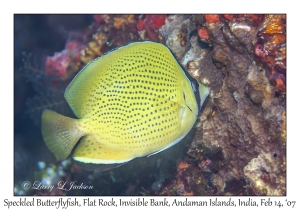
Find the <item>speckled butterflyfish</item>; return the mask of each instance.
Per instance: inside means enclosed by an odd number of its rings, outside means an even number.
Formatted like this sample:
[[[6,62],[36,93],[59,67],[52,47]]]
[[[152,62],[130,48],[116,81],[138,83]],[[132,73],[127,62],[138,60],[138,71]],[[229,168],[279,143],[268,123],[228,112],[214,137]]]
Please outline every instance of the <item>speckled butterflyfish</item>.
[[[69,118],[49,110],[45,110],[42,115],[42,133],[45,143],[58,159],[62,160],[67,158],[75,147],[72,158],[79,164],[88,169],[94,169],[102,165],[101,171],[127,162],[137,157],[148,156],[162,151],[174,145],[184,138],[193,127],[199,115],[204,102],[209,94],[209,88],[201,84],[186,71],[176,59],[171,51],[162,44],[149,41],[131,43],[111,51],[87,64],[74,78],[65,91],[65,98],[78,119]]]

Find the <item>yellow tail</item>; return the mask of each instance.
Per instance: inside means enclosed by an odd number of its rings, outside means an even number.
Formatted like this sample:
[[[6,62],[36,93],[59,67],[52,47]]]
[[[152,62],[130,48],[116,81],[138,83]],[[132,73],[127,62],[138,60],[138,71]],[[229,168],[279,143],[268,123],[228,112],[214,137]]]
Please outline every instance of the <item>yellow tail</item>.
[[[76,144],[83,134],[78,129],[76,123],[77,119],[73,119],[59,114],[53,111],[49,110],[45,110],[42,115],[42,134],[45,142],[47,146],[54,155],[60,160],[66,159],[70,154],[72,150]]]

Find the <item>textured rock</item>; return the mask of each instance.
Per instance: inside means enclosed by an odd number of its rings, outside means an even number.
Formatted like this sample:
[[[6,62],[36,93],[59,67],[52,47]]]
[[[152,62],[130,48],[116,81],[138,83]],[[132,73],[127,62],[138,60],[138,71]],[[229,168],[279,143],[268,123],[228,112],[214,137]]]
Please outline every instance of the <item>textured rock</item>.
[[[286,195],[286,176],[285,145],[286,138],[285,117],[285,97],[276,95],[276,90],[267,77],[266,70],[254,61],[254,46],[258,31],[257,26],[244,17],[229,23],[225,22],[209,23],[204,24],[210,34],[211,47],[202,48],[199,42],[195,41],[195,37],[190,38],[191,47],[183,57],[182,62],[197,79],[211,88],[210,97],[196,127],[196,133],[188,151],[189,160],[184,160],[190,164],[184,173],[178,171],[177,175],[180,181],[178,186],[183,193],[210,195]],[[200,179],[201,176],[201,183],[206,183],[205,187],[195,183],[195,179]],[[198,176],[192,175],[189,171],[198,171]],[[192,164],[198,164],[198,169],[192,168]],[[190,180],[189,183],[183,180]]]
[[[281,154],[278,157],[278,154],[274,155],[276,153],[264,153],[264,150],[257,158],[253,158],[244,168],[244,174],[249,182],[249,187],[253,190],[255,195],[286,195],[286,179],[285,174],[286,162],[285,155]]]
[[[166,41],[166,45],[169,47],[179,60],[181,60],[185,53],[189,50],[190,46],[190,43],[186,41],[190,36],[193,31],[197,29],[196,25],[189,19],[189,16],[185,15],[170,15],[166,20],[166,24],[159,29],[159,33]]]

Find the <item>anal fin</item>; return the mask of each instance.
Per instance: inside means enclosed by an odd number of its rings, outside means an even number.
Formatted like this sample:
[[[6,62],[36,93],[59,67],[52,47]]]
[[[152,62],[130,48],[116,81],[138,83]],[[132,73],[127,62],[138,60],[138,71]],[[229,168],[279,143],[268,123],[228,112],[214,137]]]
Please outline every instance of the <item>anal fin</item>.
[[[130,151],[126,150],[106,139],[102,139],[98,137],[90,135],[86,136],[84,136],[80,141],[78,146],[76,146],[73,156],[73,159],[78,162],[80,162],[86,164],[106,164],[104,165],[113,164],[119,164],[127,162],[132,159],[133,159],[133,157]]]

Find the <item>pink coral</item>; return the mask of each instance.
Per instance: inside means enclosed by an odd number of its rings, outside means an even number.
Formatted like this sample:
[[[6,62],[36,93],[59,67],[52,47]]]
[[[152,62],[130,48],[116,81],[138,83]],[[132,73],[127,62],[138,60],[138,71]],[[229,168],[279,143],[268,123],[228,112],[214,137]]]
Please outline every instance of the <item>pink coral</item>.
[[[66,79],[66,78],[68,74],[68,68],[72,65],[76,65],[80,60],[81,54],[81,50],[84,48],[85,44],[85,37],[83,34],[77,33],[72,33],[66,43],[65,48],[63,51],[54,53],[54,56],[50,57],[49,55],[46,59],[45,66],[45,70],[46,74],[55,76],[61,78]]]
[[[70,60],[68,54],[66,50],[63,50],[63,51],[59,53],[55,53],[53,57],[48,56],[46,60],[46,64],[45,70],[46,74],[51,75],[53,75],[62,78],[66,77],[67,73],[67,69],[70,63]]]

